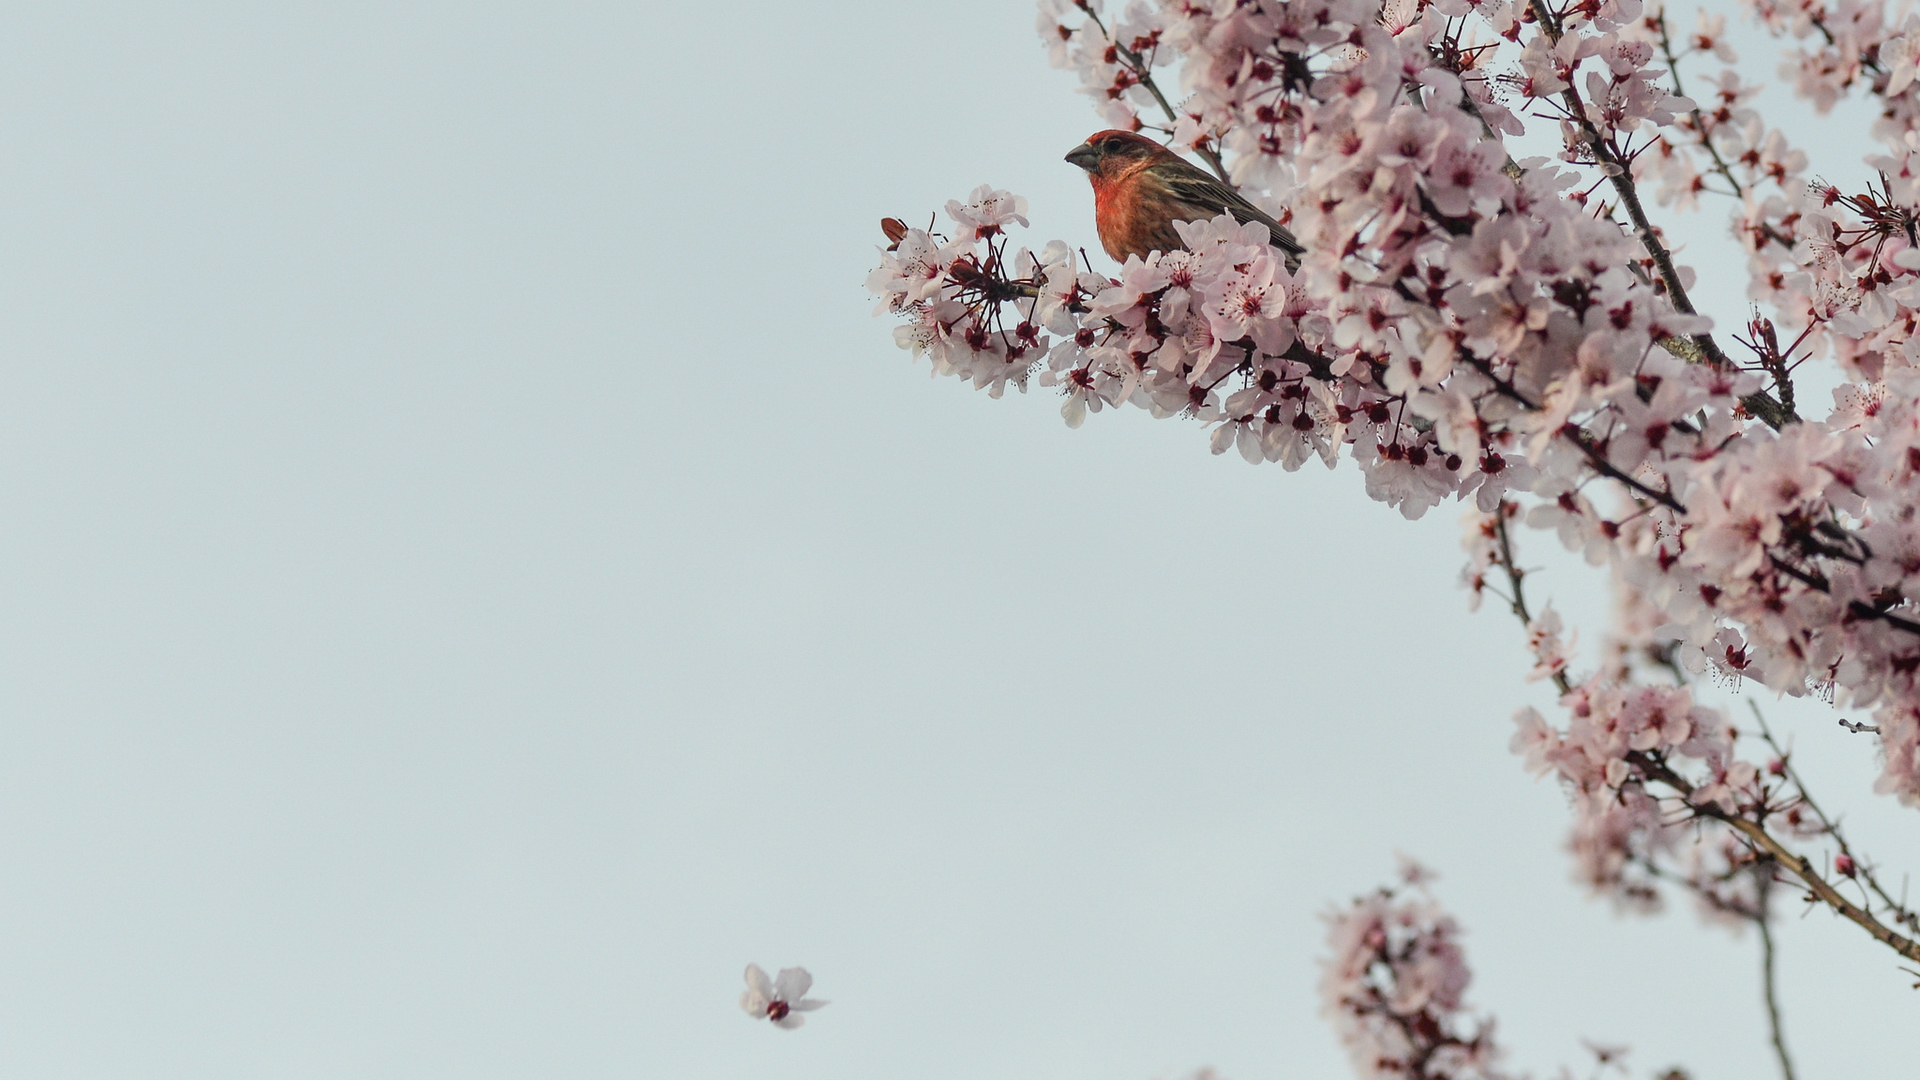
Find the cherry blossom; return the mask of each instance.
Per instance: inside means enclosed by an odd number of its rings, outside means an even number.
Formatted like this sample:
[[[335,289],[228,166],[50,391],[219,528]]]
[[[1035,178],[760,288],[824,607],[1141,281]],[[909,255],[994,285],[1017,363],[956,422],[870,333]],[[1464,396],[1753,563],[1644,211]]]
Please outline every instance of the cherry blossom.
[[[1289,466],[1352,455],[1371,495],[1414,517],[1451,495],[1488,508],[1512,494],[1544,499],[1527,520],[1627,579],[1683,629],[1682,652],[1724,667],[1744,655],[1743,675],[1790,694],[1833,685],[1839,663],[1856,664],[1872,700],[1913,700],[1910,678],[1894,686],[1879,676],[1914,635],[1896,613],[1836,623],[1835,612],[1857,611],[1877,564],[1846,558],[1871,542],[1813,537],[1809,525],[1859,496],[1837,483],[1829,457],[1861,476],[1870,430],[1837,441],[1811,420],[1774,433],[1748,420],[1764,388],[1761,377],[1683,360],[1701,351],[1709,322],[1671,301],[1688,277],[1648,233],[1636,237],[1559,195],[1583,182],[1538,160],[1511,166],[1473,88],[1486,85],[1438,21],[1405,20],[1391,36],[1366,21],[1367,4],[1283,5],[1225,36],[1206,11],[1135,6],[1112,28],[1087,17],[1066,32],[1125,47],[1088,68],[1105,81],[1121,70],[1146,86],[1157,63],[1178,59],[1202,128],[1229,132],[1281,122],[1266,116],[1281,101],[1301,141],[1274,150],[1292,163],[1294,223],[1312,252],[1293,273],[1265,247],[1259,226],[1204,222],[1183,226],[1187,251],[1132,260],[1111,279],[1076,268],[1067,244],[1008,252],[1006,229],[1026,223],[1026,201],[986,185],[948,207],[952,236],[908,230],[868,282],[903,316],[899,343],[994,394],[1036,383],[1060,391],[1069,424],[1116,406],[1195,418],[1212,427],[1211,449]],[[1610,4],[1522,36],[1523,93],[1561,109],[1571,162],[1596,167],[1603,183],[1631,183],[1615,147],[1644,125],[1674,124],[1685,109],[1701,136],[1740,164],[1722,170],[1748,192],[1747,231],[1772,295],[1796,304],[1816,341],[1882,372],[1890,342],[1869,338],[1900,290],[1862,287],[1856,265],[1869,248],[1895,285],[1915,275],[1900,263],[1906,241],[1856,217],[1890,212],[1885,201],[1816,200],[1807,190],[1759,203],[1751,188],[1797,176],[1805,157],[1748,122],[1743,85],[1723,78],[1709,112],[1663,90],[1647,29],[1631,7]],[[1596,475],[1623,483],[1658,529],[1624,534],[1589,508],[1580,489]],[[1254,57],[1261,33],[1306,66],[1291,76]],[[1734,652],[1722,633],[1736,620],[1744,632]],[[1042,12],[1049,26],[1071,14],[1057,5]],[[1670,295],[1648,285],[1650,264]],[[1269,87],[1254,106],[1247,85]]]
[[[1432,899],[1425,886],[1433,874],[1414,863],[1402,869],[1406,887],[1381,889],[1327,915],[1329,956],[1324,960],[1319,987],[1324,1011],[1346,1048],[1356,1076],[1363,1080],[1420,1077],[1430,1080],[1498,1080],[1509,1075],[1500,1068],[1501,1052],[1493,1041],[1491,1021],[1473,1019],[1464,1007],[1464,995],[1471,978],[1459,940],[1460,928]]]
[[[1472,504],[1462,523],[1472,604],[1494,594],[1523,622],[1532,678],[1558,691],[1555,716],[1522,710],[1513,749],[1566,792],[1576,877],[1626,909],[1652,910],[1668,881],[1690,892],[1710,918],[1738,925],[1765,917],[1769,883],[1787,879],[1913,961],[1920,922],[1890,897],[1840,895],[1810,852],[1844,845],[1776,746],[1755,747],[1724,712],[1695,701],[1701,685],[1748,687],[1872,712],[1860,746],[1879,760],[1875,791],[1920,807],[1920,44],[1920,19],[1865,0],[1753,0],[1752,15],[1793,47],[1787,78],[1820,110],[1858,94],[1878,110],[1867,186],[1812,181],[1813,159],[1756,111],[1760,84],[1733,70],[1724,17],[1703,12],[1689,32],[1660,3],[1637,0],[1258,0],[1229,4],[1134,0],[1116,15],[1096,1],[1043,0],[1038,30],[1052,64],[1072,71],[1106,123],[1159,134],[1280,215],[1307,248],[1296,267],[1268,247],[1264,228],[1223,218],[1180,225],[1183,248],[1105,266],[1066,240],[1018,246],[1027,201],[986,185],[947,206],[951,229],[895,229],[869,281],[905,350],[997,397],[1008,387],[1057,392],[1068,425],[1121,409],[1193,422],[1211,452],[1288,468],[1349,461],[1366,495],[1413,519],[1449,500]],[[1542,531],[1610,579],[1619,607],[1591,667],[1552,606],[1528,607],[1513,549],[1521,529]],[[1696,272],[1669,245],[1657,210],[1718,212],[1746,257],[1706,271],[1742,279],[1754,309],[1741,327],[1695,308]],[[1446,1001],[1458,972],[1440,961],[1386,985],[1343,967],[1337,1000],[1371,989],[1379,1003],[1337,1022],[1386,1025],[1364,1045],[1387,1047],[1399,1005]],[[1358,956],[1403,902],[1384,895],[1361,903],[1335,953]],[[1828,411],[1796,397],[1795,372],[1812,361],[1845,380]],[[1451,940],[1436,916],[1416,915],[1425,942]],[[1557,157],[1520,153],[1522,135],[1552,140]]]
[[[784,968],[772,979],[756,964],[749,964],[745,970],[746,991],[741,995],[740,1006],[747,1014],[757,1019],[767,1019],[780,1028],[793,1029],[803,1026],[805,1013],[821,1008],[829,1002],[805,997],[812,984],[812,977],[805,968]]]

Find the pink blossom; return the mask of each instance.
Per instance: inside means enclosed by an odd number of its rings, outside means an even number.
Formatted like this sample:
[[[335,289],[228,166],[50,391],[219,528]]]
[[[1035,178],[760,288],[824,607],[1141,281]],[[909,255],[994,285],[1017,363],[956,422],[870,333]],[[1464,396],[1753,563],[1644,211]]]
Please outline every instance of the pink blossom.
[[[1000,234],[1010,222],[1026,226],[1027,199],[986,185],[979,185],[970,195],[966,204],[952,199],[946,204],[946,212],[960,227],[957,239],[964,241]]]
[[[1666,682],[1701,672],[1790,695],[1827,694],[1877,717],[1883,792],[1920,804],[1920,530],[1920,251],[1908,229],[1920,192],[1920,105],[1910,41],[1920,16],[1891,27],[1883,7],[1846,0],[1755,0],[1761,24],[1792,42],[1797,90],[1823,109],[1847,95],[1871,96],[1878,140],[1872,191],[1805,182],[1813,162],[1759,113],[1756,82],[1692,68],[1733,57],[1717,15],[1675,44],[1693,101],[1672,96],[1653,27],[1624,0],[1569,7],[1562,27],[1544,27],[1510,2],[1381,5],[1367,0],[1299,0],[1284,4],[1133,3],[1113,19],[1102,5],[1045,0],[1038,26],[1051,62],[1070,69],[1109,123],[1154,126],[1183,144],[1216,148],[1247,197],[1281,214],[1309,249],[1296,269],[1275,258],[1264,229],[1225,217],[1180,226],[1187,250],[1128,262],[1112,280],[1077,265],[1086,237],[1018,249],[1007,233],[1026,223],[1025,201],[987,186],[950,205],[954,235],[908,229],[868,278],[904,349],[991,395],[1035,385],[1058,394],[1067,424],[1112,407],[1195,421],[1210,450],[1291,468],[1352,457],[1367,495],[1415,518],[1447,499],[1470,500],[1465,579],[1475,600],[1504,576],[1491,522],[1539,529],[1610,574],[1625,610],[1555,723],[1528,721],[1515,748],[1568,789],[1580,876],[1630,907],[1650,904],[1645,865],[1725,864],[1714,815],[1745,812],[1765,781],[1734,752],[1730,723]],[[1738,192],[1726,221],[1746,259],[1700,272],[1739,279],[1761,314],[1745,329],[1689,310],[1695,271],[1661,239],[1669,219],[1622,223],[1621,185],[1683,206]],[[1846,382],[1829,417],[1782,413],[1782,369],[1809,361],[1831,363]],[[1528,631],[1536,678],[1568,677],[1579,665],[1573,639],[1544,606]],[[1561,163],[1513,154],[1521,132],[1563,140]],[[1450,51],[1449,30],[1471,9],[1484,50]],[[1141,83],[1172,93],[1165,114]]]
[[[740,1000],[741,1007],[750,1017],[768,1019],[776,1026],[787,1029],[794,1029],[804,1025],[804,1013],[818,1009],[829,1002],[805,997],[812,984],[812,978],[805,968],[784,968],[772,979],[756,964],[749,964],[745,970],[746,989]]]
[[[1323,961],[1320,988],[1324,1011],[1347,1050],[1356,1075],[1364,1080],[1400,1080],[1415,1075],[1434,1080],[1498,1080],[1505,1077],[1489,1021],[1472,1019],[1462,1001],[1471,977],[1459,944],[1459,926],[1424,893],[1431,874],[1417,868],[1407,876],[1413,895],[1382,889],[1328,915],[1328,957]]]

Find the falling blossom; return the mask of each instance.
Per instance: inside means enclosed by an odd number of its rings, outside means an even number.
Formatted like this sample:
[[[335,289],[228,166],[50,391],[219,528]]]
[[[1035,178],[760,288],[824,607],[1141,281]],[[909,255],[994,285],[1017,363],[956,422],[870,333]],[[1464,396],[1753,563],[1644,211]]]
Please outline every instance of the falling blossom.
[[[758,964],[749,964],[745,970],[746,991],[741,995],[740,1006],[747,1014],[757,1019],[767,1019],[780,1028],[793,1029],[803,1025],[805,1013],[827,1005],[826,1001],[804,997],[812,984],[812,977],[805,968],[784,968],[771,980]]]

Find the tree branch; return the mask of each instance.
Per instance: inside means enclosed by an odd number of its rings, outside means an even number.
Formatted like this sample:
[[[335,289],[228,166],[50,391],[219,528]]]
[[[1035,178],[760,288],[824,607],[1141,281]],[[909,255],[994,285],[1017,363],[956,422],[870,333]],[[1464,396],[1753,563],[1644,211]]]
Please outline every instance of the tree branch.
[[[1139,84],[1146,89],[1160,106],[1171,124],[1178,124],[1179,115],[1152,77],[1148,60],[1138,52],[1117,41],[1088,5],[1081,5],[1082,9],[1114,48],[1117,55],[1135,75]],[[1211,146],[1202,144],[1194,147],[1195,152],[1202,156],[1219,179],[1230,186],[1231,182],[1221,157]]]
[[[1690,114],[1694,122],[1695,131],[1700,135],[1701,143],[1713,160],[1716,170],[1730,185],[1736,198],[1744,197],[1745,188],[1734,175],[1731,169],[1712,142],[1702,113],[1697,104]],[[1669,66],[1669,73],[1675,95],[1685,97],[1678,68],[1678,58],[1674,51],[1663,11],[1656,20],[1662,52]]]
[[[1845,898],[1815,870],[1808,859],[1789,850],[1758,821],[1726,813],[1713,804],[1696,805],[1691,802],[1693,786],[1667,766],[1662,759],[1638,750],[1627,756],[1646,778],[1657,781],[1676,791],[1696,815],[1723,822],[1741,834],[1747,841],[1800,878],[1814,896],[1908,960],[1920,962],[1920,942],[1902,935],[1881,923],[1873,914]],[[1495,530],[1500,549],[1500,560],[1510,586],[1509,602],[1514,615],[1527,625],[1533,621],[1523,593],[1524,572],[1516,567],[1503,504],[1496,512]],[[1562,671],[1552,677],[1563,696],[1574,689]],[[1894,910],[1911,919],[1899,906],[1890,903]],[[1804,791],[1795,779],[1795,786],[1804,799]]]
[[[1768,1016],[1771,1042],[1779,1063],[1784,1080],[1796,1080],[1791,1060],[1784,1041],[1784,1031],[1777,998],[1776,981],[1775,948],[1770,927],[1770,893],[1773,883],[1772,866],[1756,864],[1754,871],[1758,896],[1759,913],[1755,918],[1762,947],[1763,993]]]
[[[1576,86],[1570,80],[1560,96],[1571,120],[1575,123],[1619,198],[1634,227],[1635,234],[1652,259],[1673,306],[1684,314],[1699,314],[1687,294],[1671,256],[1649,220],[1625,159],[1590,119]],[[1793,412],[1762,391],[1742,399],[1749,412],[1776,429],[1800,419]],[[1562,26],[1543,0],[1529,0],[1530,10],[1555,45],[1563,36]],[[1702,360],[1720,366],[1734,366],[1709,332],[1692,335],[1692,342],[1700,349]]]
[[[1879,898],[1894,920],[1916,934],[1920,934],[1920,916],[1895,900],[1878,882],[1869,859],[1855,854],[1841,830],[1839,824],[1825,813],[1811,795],[1792,762],[1790,753],[1775,739],[1756,702],[1749,698],[1747,703],[1759,726],[1762,738],[1781,763],[1782,773],[1792,785],[1799,801],[1814,816],[1824,834],[1832,838],[1842,854],[1854,867],[1854,876]]]
[[[1503,499],[1495,511],[1495,531],[1499,546],[1501,565],[1509,583],[1509,604],[1514,614],[1526,627],[1530,627],[1533,620],[1524,595],[1523,580],[1526,573],[1516,565],[1513,547],[1507,526],[1507,508],[1515,505]],[[1553,673],[1551,678],[1563,696],[1572,692],[1574,687],[1562,669]]]
[[[1629,752],[1628,759],[1647,778],[1661,783],[1676,791],[1698,816],[1720,821],[1742,834],[1751,845],[1767,853],[1801,880],[1812,895],[1906,959],[1920,963],[1920,943],[1885,926],[1871,913],[1846,898],[1815,869],[1809,859],[1791,851],[1759,822],[1725,812],[1714,804],[1696,805],[1691,802],[1693,786],[1677,774],[1660,759],[1644,752]]]

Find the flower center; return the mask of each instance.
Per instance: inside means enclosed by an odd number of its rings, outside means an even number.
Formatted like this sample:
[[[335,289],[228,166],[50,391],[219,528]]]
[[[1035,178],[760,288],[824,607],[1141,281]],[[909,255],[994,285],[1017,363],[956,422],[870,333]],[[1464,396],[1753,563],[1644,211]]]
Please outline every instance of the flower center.
[[[766,1010],[768,1018],[772,1020],[784,1019],[790,1012],[790,1005],[786,1002],[777,1000],[768,1003]]]

